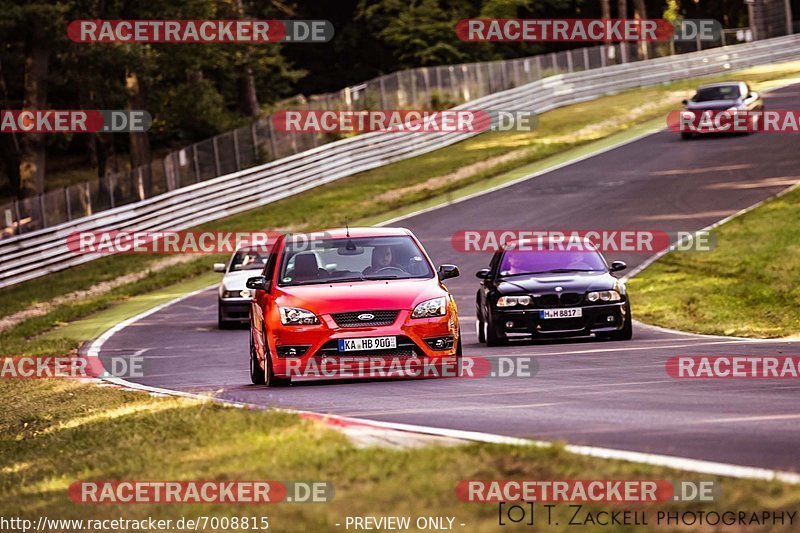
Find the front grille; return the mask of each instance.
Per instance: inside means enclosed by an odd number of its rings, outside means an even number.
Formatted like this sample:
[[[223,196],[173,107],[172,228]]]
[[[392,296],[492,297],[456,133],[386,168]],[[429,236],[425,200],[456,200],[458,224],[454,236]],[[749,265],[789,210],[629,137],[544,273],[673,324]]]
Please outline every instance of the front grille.
[[[552,307],[573,306],[579,304],[582,299],[582,294],[578,293],[563,293],[561,294],[547,294],[534,298],[534,302],[537,307]]]
[[[397,336],[396,343],[396,348],[392,349],[339,352],[338,347],[338,340],[329,340],[316,352],[315,356],[320,357],[383,357],[387,358],[398,357],[403,357],[424,356],[424,352],[418,348],[416,344],[409,338],[405,336]]]
[[[349,328],[371,326],[383,326],[393,324],[399,312],[398,310],[366,310],[351,312],[335,313],[331,315],[334,320],[339,327]],[[373,318],[365,320],[359,319],[358,316],[366,314],[372,314]]]
[[[579,303],[581,299],[581,295],[577,293],[563,293],[560,297],[560,301],[561,305],[575,305]]]

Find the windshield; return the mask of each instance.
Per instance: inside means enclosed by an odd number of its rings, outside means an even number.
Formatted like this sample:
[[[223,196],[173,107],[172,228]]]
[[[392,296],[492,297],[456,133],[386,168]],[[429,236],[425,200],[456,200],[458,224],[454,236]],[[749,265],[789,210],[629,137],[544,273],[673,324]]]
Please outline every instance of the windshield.
[[[322,283],[346,282],[380,279],[432,278],[434,274],[428,262],[414,240],[406,235],[395,237],[378,237],[331,239],[316,242],[311,246],[306,242],[286,245],[279,277],[279,285],[286,286]]]
[[[499,268],[499,275],[504,277],[525,274],[588,271],[606,271],[607,267],[602,257],[597,251],[591,250],[564,251],[560,250],[551,250],[529,251],[509,250],[503,253]]]
[[[250,250],[244,249],[236,252],[233,257],[228,272],[244,270],[260,270],[264,268],[268,258],[268,254]]]
[[[700,102],[718,100],[733,100],[740,97],[740,90],[738,85],[732,85],[728,86],[723,86],[702,88],[698,90],[692,100],[695,102]]]

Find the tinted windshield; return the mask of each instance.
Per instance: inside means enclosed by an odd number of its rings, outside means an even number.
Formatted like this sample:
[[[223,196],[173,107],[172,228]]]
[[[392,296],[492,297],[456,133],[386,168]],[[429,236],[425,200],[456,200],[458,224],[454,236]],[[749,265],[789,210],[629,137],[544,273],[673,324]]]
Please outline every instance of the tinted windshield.
[[[259,270],[263,269],[268,258],[268,254],[249,250],[239,250],[234,255],[232,259],[229,271],[250,270]]]
[[[431,278],[434,274],[422,252],[412,238],[405,236],[381,237],[330,239],[312,243],[304,242],[296,244],[288,243],[280,266],[279,285],[301,285],[319,283],[350,282],[374,279]]]
[[[700,102],[718,100],[732,100],[740,97],[740,89],[738,85],[732,85],[728,86],[724,86],[703,88],[699,89],[693,99],[696,102]]]
[[[564,251],[560,250],[524,251],[508,250],[504,253],[500,262],[499,271],[499,276],[511,276],[521,274],[578,271],[607,271],[607,266],[598,252],[591,250]]]

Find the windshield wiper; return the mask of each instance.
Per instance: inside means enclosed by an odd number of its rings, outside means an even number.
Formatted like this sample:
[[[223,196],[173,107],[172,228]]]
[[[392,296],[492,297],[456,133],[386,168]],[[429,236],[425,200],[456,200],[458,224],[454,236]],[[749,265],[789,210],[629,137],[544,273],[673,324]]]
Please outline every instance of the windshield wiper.
[[[380,280],[397,279],[400,277],[396,275],[365,275],[360,279],[365,280]]]

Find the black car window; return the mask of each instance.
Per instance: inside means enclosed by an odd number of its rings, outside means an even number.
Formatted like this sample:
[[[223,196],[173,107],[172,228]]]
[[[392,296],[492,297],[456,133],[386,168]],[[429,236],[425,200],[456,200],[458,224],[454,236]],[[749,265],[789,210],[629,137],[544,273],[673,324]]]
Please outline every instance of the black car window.
[[[738,85],[727,85],[725,86],[720,86],[700,88],[692,100],[695,102],[701,102],[719,100],[732,100],[740,97],[740,89]]]
[[[601,255],[595,250],[585,249],[583,250],[539,250],[535,251],[509,250],[504,252],[498,270],[498,276],[511,276],[520,274],[579,271],[607,271],[607,266]]]

